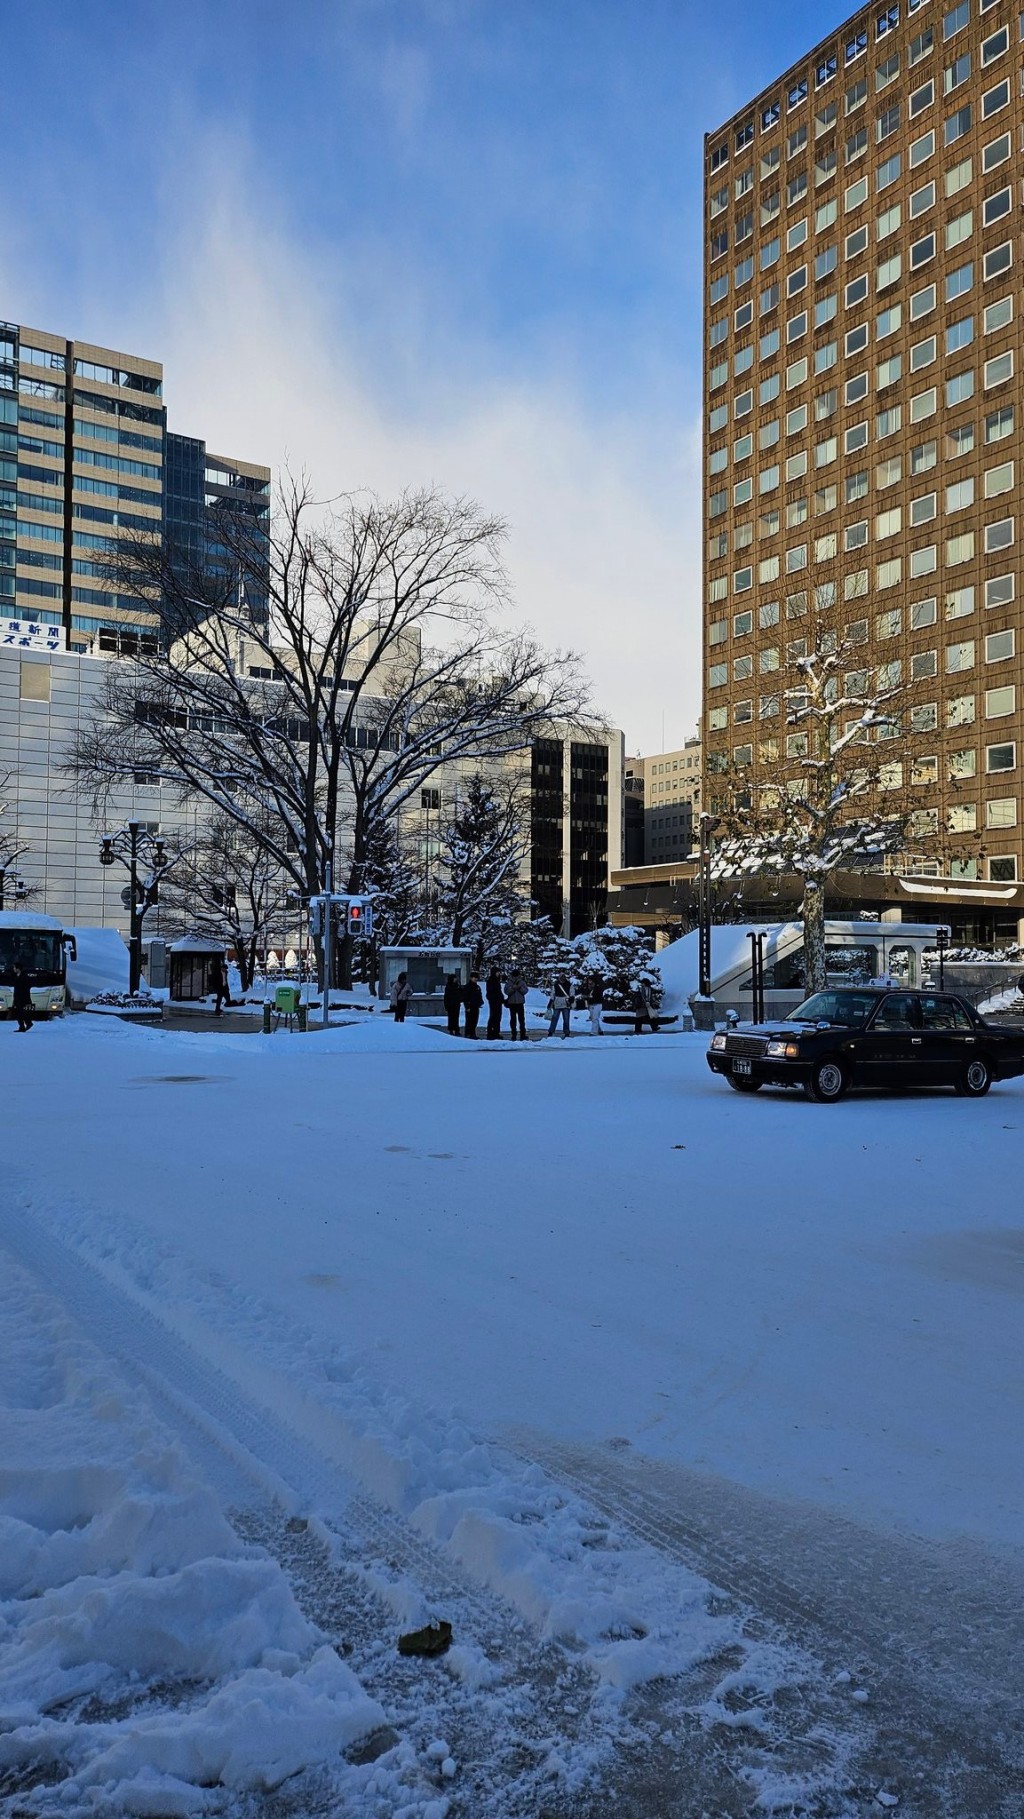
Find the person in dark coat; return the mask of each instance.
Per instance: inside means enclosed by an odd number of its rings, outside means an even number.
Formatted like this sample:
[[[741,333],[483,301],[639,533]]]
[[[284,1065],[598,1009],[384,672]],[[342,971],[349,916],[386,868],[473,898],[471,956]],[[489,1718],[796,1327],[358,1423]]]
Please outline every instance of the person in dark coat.
[[[462,1003],[462,990],[457,975],[453,973],[447,976],[443,997],[444,1006],[447,1016],[447,1032],[454,1035],[460,1035],[460,1011]]]
[[[523,1041],[527,1040],[525,1021],[526,983],[522,970],[517,967],[510,976],[505,986],[505,1002],[509,1011],[511,1039],[514,1043],[518,1036]]]
[[[21,963],[17,962],[14,967],[14,980],[12,1000],[12,1009],[17,1019],[19,1033],[24,1033],[31,1029],[33,1022],[33,1004],[31,994],[31,982]]]
[[[635,1020],[635,1035],[641,1035],[645,1021],[649,1024],[652,1032],[657,1033],[659,1027],[654,996],[650,987],[646,982],[641,981],[635,987],[633,993],[633,1004]]]
[[[471,1040],[476,1038],[480,1012],[483,1002],[483,996],[477,975],[474,971],[463,991],[462,996],[465,1009],[465,1024],[464,1035]]]
[[[209,989],[215,996],[215,1015],[220,1016],[222,1003],[231,1006],[226,970],[224,963],[220,956],[215,956],[211,963],[208,978]]]
[[[504,999],[501,979],[497,967],[493,965],[487,976],[485,990],[488,1007],[487,1040],[500,1040],[502,1012],[504,1007]]]

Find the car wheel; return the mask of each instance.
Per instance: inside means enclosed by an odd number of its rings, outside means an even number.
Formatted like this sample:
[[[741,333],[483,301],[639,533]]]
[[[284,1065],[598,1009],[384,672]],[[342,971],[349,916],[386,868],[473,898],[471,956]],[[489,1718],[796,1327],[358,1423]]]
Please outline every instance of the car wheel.
[[[731,1074],[727,1076],[729,1083],[735,1091],[743,1093],[755,1093],[760,1090],[763,1082],[751,1078],[747,1076],[736,1076]]]
[[[979,1055],[972,1058],[967,1064],[955,1088],[958,1095],[979,1098],[987,1094],[992,1083],[993,1076],[991,1065],[984,1057]]]
[[[815,1102],[828,1103],[838,1101],[846,1093],[848,1086],[847,1076],[840,1062],[830,1058],[816,1063],[805,1086],[806,1095]]]

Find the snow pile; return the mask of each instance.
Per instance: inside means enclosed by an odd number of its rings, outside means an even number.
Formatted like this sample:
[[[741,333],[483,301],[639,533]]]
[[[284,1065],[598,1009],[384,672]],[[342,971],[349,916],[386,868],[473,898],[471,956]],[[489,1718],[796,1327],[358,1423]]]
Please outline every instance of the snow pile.
[[[56,1784],[21,1796],[20,1811],[192,1814],[210,1810],[214,1787],[270,1788],[300,1769],[332,1760],[353,1740],[383,1723],[383,1712],[300,1613],[278,1563],[241,1545],[209,1490],[196,1480],[179,1450],[155,1427],[151,1412],[18,1268],[7,1266],[0,1291],[0,1323],[4,1336],[0,1415],[0,1771],[16,1786],[19,1769]],[[179,1690],[157,1710],[157,1691],[171,1683]]]
[[[1011,1011],[1024,1013],[1024,996],[1015,985],[998,992],[983,1001],[976,1007],[981,1015]]]
[[[79,1006],[103,992],[127,993],[129,984],[129,955],[127,946],[119,932],[111,928],[80,927],[67,931],[74,935],[76,944],[76,960],[68,960],[67,983],[72,1003]]]

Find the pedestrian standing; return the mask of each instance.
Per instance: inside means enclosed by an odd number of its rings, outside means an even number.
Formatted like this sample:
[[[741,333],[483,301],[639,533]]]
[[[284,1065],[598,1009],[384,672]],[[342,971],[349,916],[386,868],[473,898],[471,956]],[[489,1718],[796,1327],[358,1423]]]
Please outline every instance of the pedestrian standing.
[[[25,1033],[32,1028],[33,1020],[33,1003],[31,995],[31,981],[20,962],[14,964],[14,978],[12,1000],[12,1009],[17,1020],[19,1033]]]
[[[476,1038],[480,1013],[483,1003],[483,997],[477,973],[473,972],[462,994],[465,1011],[465,1036],[470,1039]]]
[[[554,1036],[559,1017],[562,1021],[562,1040],[570,1035],[571,986],[564,976],[557,976],[553,983],[547,1006],[551,1014],[548,1036]]]
[[[588,994],[588,1005],[591,1033],[595,1036],[601,1036],[603,1032],[601,1017],[603,1007],[604,991],[603,981],[599,975],[595,974],[591,978]]]
[[[447,1029],[449,1034],[458,1036],[460,1032],[460,1013],[462,1002],[462,989],[457,975],[453,973],[447,976],[443,997],[444,1006],[447,1016]]]
[[[526,981],[520,969],[515,968],[505,985],[505,1000],[509,1013],[511,1040],[527,1040],[525,1020]]]
[[[635,1034],[640,1035],[645,1022],[650,1024],[652,1032],[657,1033],[659,1028],[651,987],[647,982],[641,980],[635,987],[633,993],[633,1002],[635,1018]]]
[[[489,1041],[500,1040],[502,1011],[504,1006],[502,983],[497,967],[492,966],[487,976],[485,990],[488,1009],[488,1017],[486,1034]]]
[[[413,996],[413,990],[409,982],[407,973],[403,971],[399,973],[390,993],[390,1003],[396,1023],[404,1023],[408,1006]]]

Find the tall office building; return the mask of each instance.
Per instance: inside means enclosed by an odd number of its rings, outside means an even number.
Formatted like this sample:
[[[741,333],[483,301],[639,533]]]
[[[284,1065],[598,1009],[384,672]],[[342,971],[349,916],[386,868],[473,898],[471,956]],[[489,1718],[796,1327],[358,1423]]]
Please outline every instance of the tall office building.
[[[223,596],[237,606],[240,592],[256,624],[266,624],[268,606],[267,577],[269,566],[269,472],[265,467],[211,454],[203,440],[170,433],[166,437],[164,533],[171,562],[185,584],[194,581],[203,588],[203,599]]]
[[[1021,15],[1004,0],[902,0],[860,11],[706,139],[705,734],[709,794],[717,767],[746,769],[753,784],[798,773],[800,742],[780,710],[779,669],[806,647],[816,606],[834,603],[843,631],[870,667],[906,689],[891,777],[912,799],[905,873],[1009,886],[1021,876],[1022,661],[1017,510],[1021,449],[1020,155],[1022,139]]]
[[[208,571],[226,572],[230,565],[217,524],[229,512],[252,532],[255,574],[268,557],[270,472],[263,466],[208,456],[204,444],[167,433],[161,364],[24,326],[0,322],[0,627],[7,642],[32,639],[74,652],[130,654],[160,639],[163,603],[155,597],[150,605],[117,590],[109,566],[119,538],[150,534],[167,539]],[[265,614],[266,595],[258,580],[251,587],[253,612]]]

